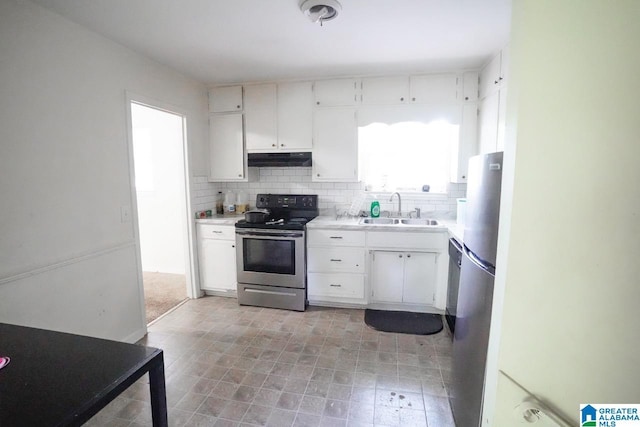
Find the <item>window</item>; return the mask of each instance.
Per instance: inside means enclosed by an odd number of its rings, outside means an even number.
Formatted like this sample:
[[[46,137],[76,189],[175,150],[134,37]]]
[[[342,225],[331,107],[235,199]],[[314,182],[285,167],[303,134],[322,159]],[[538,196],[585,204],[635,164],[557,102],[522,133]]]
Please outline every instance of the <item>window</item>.
[[[457,146],[460,127],[441,120],[428,123],[416,122],[401,122],[392,124],[374,123],[360,127],[358,135],[361,175],[367,189],[374,191],[422,191],[423,185],[429,185],[431,193],[445,193],[450,177],[450,157]]]

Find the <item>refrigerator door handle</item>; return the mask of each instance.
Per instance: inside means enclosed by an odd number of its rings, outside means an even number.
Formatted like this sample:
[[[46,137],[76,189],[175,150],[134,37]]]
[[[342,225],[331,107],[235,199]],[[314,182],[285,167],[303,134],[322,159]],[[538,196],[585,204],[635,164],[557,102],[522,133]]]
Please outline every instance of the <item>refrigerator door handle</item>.
[[[479,258],[470,250],[465,246],[464,249],[465,254],[469,257],[470,260],[480,268],[484,270],[493,275],[495,275],[495,267],[485,262]]]

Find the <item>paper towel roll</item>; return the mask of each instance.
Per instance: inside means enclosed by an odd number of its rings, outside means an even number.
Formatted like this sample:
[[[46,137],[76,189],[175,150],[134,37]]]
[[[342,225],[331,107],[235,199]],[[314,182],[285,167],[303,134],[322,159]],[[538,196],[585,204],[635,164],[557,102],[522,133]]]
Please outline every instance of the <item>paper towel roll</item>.
[[[466,198],[458,198],[457,201],[457,224],[462,225],[464,225],[466,217],[466,208],[467,202]]]

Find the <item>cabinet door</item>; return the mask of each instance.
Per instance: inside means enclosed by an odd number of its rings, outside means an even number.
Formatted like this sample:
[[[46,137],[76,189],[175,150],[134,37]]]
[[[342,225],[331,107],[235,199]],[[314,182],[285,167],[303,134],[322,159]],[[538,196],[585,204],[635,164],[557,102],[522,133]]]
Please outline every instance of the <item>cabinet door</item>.
[[[498,120],[497,127],[497,134],[496,151],[504,151],[505,143],[506,120],[507,94],[507,89],[506,85],[503,85],[499,92]]]
[[[500,57],[500,74],[499,78],[501,81],[501,88],[505,87],[507,83],[508,79],[509,66],[510,60],[510,50],[508,45],[501,50]]]
[[[321,107],[332,106],[349,106],[356,105],[357,101],[357,88],[359,81],[355,79],[338,79],[334,80],[330,80],[316,81],[314,84],[314,95],[316,105]]]
[[[410,95],[412,103],[455,103],[458,98],[458,77],[454,74],[438,74],[436,75],[414,76],[410,77]]]
[[[251,85],[245,86],[244,108],[245,110],[245,133],[247,150],[272,151],[277,150],[277,125],[276,84],[265,84],[263,85]]]
[[[404,282],[402,296],[402,302],[427,305],[433,305],[435,300],[435,296],[437,273],[437,255],[433,253],[410,252],[405,254],[404,265]]]
[[[318,109],[314,115],[314,142],[312,172],[312,180],[319,181],[355,182],[358,178],[357,173],[357,134],[356,113],[354,108],[332,108],[330,109]]]
[[[209,112],[235,112],[242,111],[242,86],[228,86],[226,87],[222,87],[212,88],[209,92]]]
[[[371,269],[371,273],[372,301],[383,302],[402,302],[403,298],[404,257],[404,253],[400,252],[374,251],[372,256]]]
[[[294,83],[279,84],[277,88],[277,120],[278,144],[280,150],[309,150],[312,148],[313,130],[313,91],[311,82],[298,82]]]
[[[477,142],[478,134],[478,109],[477,104],[471,103],[462,105],[462,121],[460,129],[460,134],[458,144],[457,155],[452,155],[451,182],[460,183],[466,183],[467,179],[469,158],[477,154],[478,146]]]
[[[481,71],[479,77],[479,97],[482,99],[496,91],[500,82],[500,71],[501,55],[497,54]]]
[[[466,102],[473,102],[477,101],[478,97],[478,91],[479,77],[477,72],[467,72],[463,74],[463,96],[462,100]]]
[[[244,151],[242,116],[241,112],[231,114],[216,114],[210,115],[209,123],[210,127],[209,154],[209,181],[242,181],[245,177],[245,169],[246,157]]]
[[[380,104],[398,104],[407,102],[409,87],[409,81],[407,77],[386,77],[384,78],[371,78],[363,79],[361,84],[362,92],[362,103],[371,105]]]
[[[201,277],[201,288],[204,289],[221,291],[236,290],[237,283],[236,266],[236,255],[235,242],[227,240],[205,239],[201,239],[200,273]]]
[[[490,153],[496,151],[496,146],[498,130],[499,98],[499,92],[494,92],[482,100],[479,106],[478,127],[479,149],[480,154]]]

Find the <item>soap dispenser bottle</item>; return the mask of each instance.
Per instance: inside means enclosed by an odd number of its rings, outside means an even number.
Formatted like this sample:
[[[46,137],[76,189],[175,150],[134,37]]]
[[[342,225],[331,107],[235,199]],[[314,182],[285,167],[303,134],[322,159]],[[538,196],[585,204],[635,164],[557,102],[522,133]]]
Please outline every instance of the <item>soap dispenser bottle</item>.
[[[373,195],[373,199],[370,206],[370,216],[373,218],[378,218],[380,215],[380,204],[378,200],[377,201],[377,196]]]

